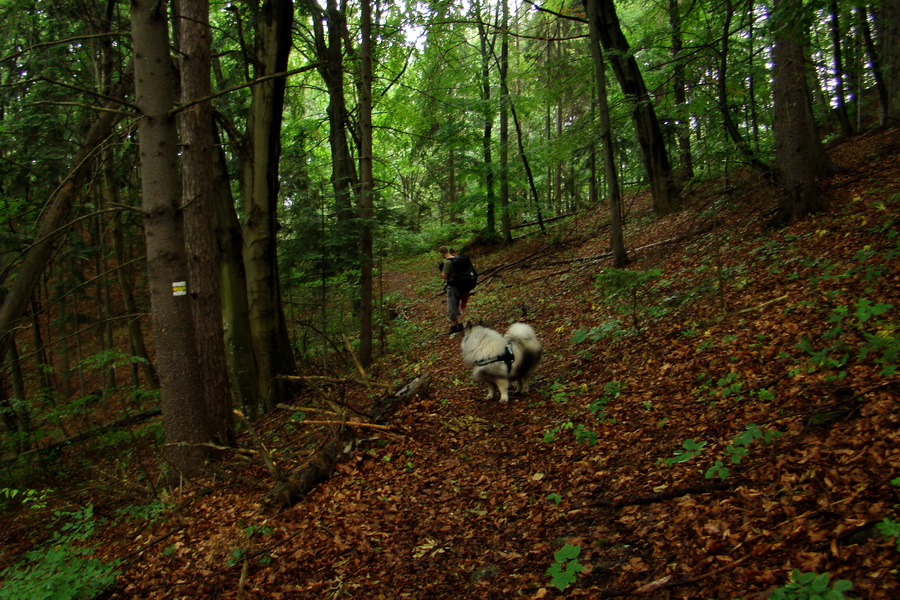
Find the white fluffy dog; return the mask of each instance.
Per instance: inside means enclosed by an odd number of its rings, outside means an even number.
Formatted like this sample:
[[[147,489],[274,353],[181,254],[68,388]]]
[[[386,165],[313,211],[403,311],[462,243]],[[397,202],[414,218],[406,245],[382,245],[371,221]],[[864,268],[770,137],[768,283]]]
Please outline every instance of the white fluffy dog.
[[[517,382],[520,394],[528,391],[530,378],[542,355],[542,347],[532,327],[523,323],[515,323],[510,326],[505,335],[481,325],[466,325],[461,343],[462,360],[465,365],[473,368],[473,378],[478,382],[488,384],[488,399],[495,399],[498,395],[501,403],[508,403],[509,387],[510,382]]]

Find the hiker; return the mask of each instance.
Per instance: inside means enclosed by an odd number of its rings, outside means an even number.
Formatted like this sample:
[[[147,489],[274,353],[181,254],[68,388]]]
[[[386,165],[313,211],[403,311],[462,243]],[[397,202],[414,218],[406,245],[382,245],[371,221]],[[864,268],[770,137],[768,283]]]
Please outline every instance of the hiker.
[[[444,260],[439,265],[442,277],[445,281],[445,289],[447,296],[447,314],[450,321],[450,328],[448,333],[451,335],[462,331],[462,325],[460,319],[460,313],[465,309],[472,290],[477,282],[477,274],[469,258],[464,255],[458,255],[451,249],[442,245],[438,250]]]

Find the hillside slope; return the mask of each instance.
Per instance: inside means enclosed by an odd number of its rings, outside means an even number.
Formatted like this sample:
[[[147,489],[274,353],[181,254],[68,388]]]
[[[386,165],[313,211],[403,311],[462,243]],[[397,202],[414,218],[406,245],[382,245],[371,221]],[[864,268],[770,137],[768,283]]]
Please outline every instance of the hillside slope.
[[[689,209],[657,221],[634,198],[629,204],[627,244],[641,283],[609,279],[599,288],[594,277],[605,270],[606,240],[602,217],[587,215],[547,236],[518,243],[506,250],[470,249],[483,276],[467,316],[502,328],[515,319],[534,324],[546,348],[533,393],[506,406],[486,401],[459,361],[458,339],[445,336],[446,323],[431,255],[386,275],[384,284],[398,317],[389,328],[404,340],[371,376],[376,380],[403,381],[424,370],[432,376],[431,394],[399,409],[387,431],[376,430],[345,457],[336,474],[299,505],[272,516],[258,513],[259,490],[217,489],[184,505],[182,530],[161,521],[154,535],[170,537],[132,559],[115,597],[324,598],[539,598],[543,597],[762,598],[790,581],[792,568],[854,582],[852,597],[885,599],[899,596],[897,540],[885,539],[872,526],[885,518],[900,519],[900,445],[897,371],[898,252],[897,217],[900,198],[900,143],[895,131],[856,138],[832,151],[843,172],[827,184],[833,210],[782,230],[765,229],[773,200],[753,176],[693,189]],[[563,594],[546,573],[562,546],[581,549],[576,561],[559,556],[561,571],[582,565]],[[329,394],[364,407],[365,394],[351,386],[311,395],[301,404]],[[290,438],[283,413],[262,428],[285,444]],[[227,565],[237,547],[243,559]]]
[[[401,406],[385,429],[358,427],[360,439],[343,457],[335,473],[299,504],[273,514],[261,505],[272,478],[258,462],[229,461],[217,478],[166,499],[168,508],[151,522],[120,520],[104,532],[97,557],[123,560],[111,598],[457,599],[462,598],[764,598],[790,581],[792,569],[852,581],[850,597],[884,599],[900,597],[898,540],[882,536],[874,524],[900,517],[900,456],[896,320],[900,308],[898,216],[900,205],[900,135],[881,131],[856,138],[831,150],[842,172],[827,183],[832,210],[785,229],[767,229],[772,194],[751,174],[692,188],[686,210],[661,220],[651,217],[641,196],[626,200],[631,277],[608,271],[604,211],[583,215],[549,233],[501,249],[470,248],[483,279],[466,315],[501,329],[518,319],[535,326],[546,352],[530,394],[503,405],[487,401],[459,360],[459,337],[448,337],[434,255],[396,262],[384,276],[383,289],[395,317],[387,326],[388,349],[369,376],[372,381],[402,383],[425,371],[431,376],[430,393]],[[283,469],[301,467],[334,425],[302,423],[286,409],[267,416],[256,428]],[[312,387],[294,404],[324,411],[341,405],[363,410],[379,392],[351,382],[352,367],[336,381]],[[306,421],[327,422],[335,417],[305,409]],[[563,575],[546,574],[554,563]]]

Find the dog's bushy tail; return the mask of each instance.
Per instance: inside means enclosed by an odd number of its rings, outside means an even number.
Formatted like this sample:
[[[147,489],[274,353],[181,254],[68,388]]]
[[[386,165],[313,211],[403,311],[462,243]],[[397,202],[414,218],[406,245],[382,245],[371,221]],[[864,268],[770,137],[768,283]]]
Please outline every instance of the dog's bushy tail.
[[[517,322],[512,324],[508,329],[506,333],[506,339],[515,339],[524,343],[537,341],[536,335],[534,330],[531,326],[524,323]]]

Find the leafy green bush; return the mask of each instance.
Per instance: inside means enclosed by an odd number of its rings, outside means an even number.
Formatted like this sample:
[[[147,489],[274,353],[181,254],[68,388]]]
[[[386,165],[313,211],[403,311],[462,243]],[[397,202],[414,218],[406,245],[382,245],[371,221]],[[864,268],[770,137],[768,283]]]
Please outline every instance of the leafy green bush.
[[[93,535],[96,525],[92,505],[83,509],[72,512],[56,511],[54,523],[58,528],[45,546],[27,552],[22,560],[0,573],[3,583],[0,593],[0,600],[89,600],[99,596],[112,585],[117,574],[117,561],[106,563],[90,556],[94,547],[84,544]]]

